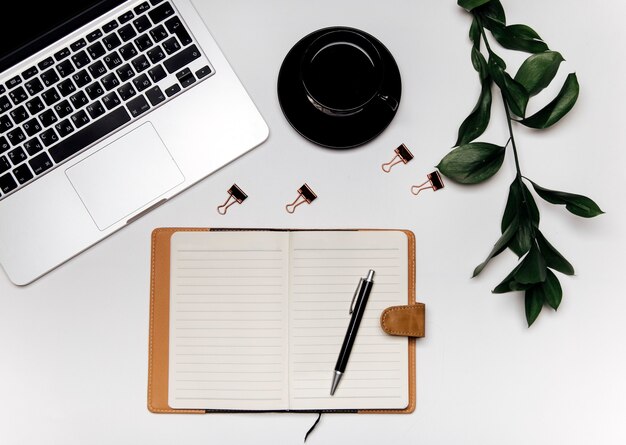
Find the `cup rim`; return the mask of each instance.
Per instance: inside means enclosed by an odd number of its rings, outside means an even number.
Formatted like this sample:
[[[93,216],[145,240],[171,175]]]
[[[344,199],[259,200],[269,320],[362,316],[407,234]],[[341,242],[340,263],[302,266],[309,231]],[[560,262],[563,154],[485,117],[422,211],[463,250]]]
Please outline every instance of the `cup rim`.
[[[342,116],[351,115],[357,113],[367,106],[372,100],[382,94],[381,87],[384,83],[385,71],[384,62],[379,50],[374,43],[366,36],[356,30],[348,29],[332,29],[316,38],[310,43],[304,52],[300,61],[299,73],[300,81],[303,87],[308,100],[314,107],[328,115],[337,116]],[[317,98],[313,94],[307,86],[304,67],[308,60],[312,60],[311,54],[313,49],[320,40],[330,38],[331,35],[345,34],[357,36],[362,41],[370,48],[363,48],[363,46],[355,44],[359,49],[361,49],[372,61],[378,77],[377,83],[373,90],[372,94],[360,103],[350,108],[337,108],[323,103]],[[327,45],[323,45],[315,54],[321,49]]]

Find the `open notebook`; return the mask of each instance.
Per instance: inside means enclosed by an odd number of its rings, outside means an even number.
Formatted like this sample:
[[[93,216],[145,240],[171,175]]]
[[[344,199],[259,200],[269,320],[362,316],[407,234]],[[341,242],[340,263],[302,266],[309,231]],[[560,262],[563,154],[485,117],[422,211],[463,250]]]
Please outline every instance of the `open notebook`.
[[[154,352],[151,345],[151,392],[161,393],[161,401],[167,400],[166,411],[209,411],[218,410],[269,411],[292,410],[405,410],[412,404],[411,341],[407,337],[386,335],[380,327],[380,313],[389,306],[406,305],[412,296],[412,236],[400,231],[169,231],[168,236],[169,281],[158,286],[160,294],[167,292],[168,323],[157,328],[164,332],[156,333],[152,322],[151,343],[167,341],[166,378],[161,375],[159,382],[168,388],[154,388],[152,374]],[[375,282],[345,374],[334,396],[329,394],[333,370],[350,317],[350,303],[359,280],[370,268],[376,271]]]

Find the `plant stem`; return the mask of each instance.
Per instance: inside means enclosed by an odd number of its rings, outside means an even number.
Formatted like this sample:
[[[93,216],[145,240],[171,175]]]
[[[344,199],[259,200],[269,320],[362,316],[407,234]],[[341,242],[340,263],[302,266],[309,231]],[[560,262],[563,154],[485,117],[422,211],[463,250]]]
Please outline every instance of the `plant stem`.
[[[510,136],[510,140],[513,151],[518,179],[522,180],[521,179],[522,176],[519,161],[517,150],[512,127],[512,120],[509,109],[508,104],[503,92],[502,93],[502,97],[506,114],[508,127]]]

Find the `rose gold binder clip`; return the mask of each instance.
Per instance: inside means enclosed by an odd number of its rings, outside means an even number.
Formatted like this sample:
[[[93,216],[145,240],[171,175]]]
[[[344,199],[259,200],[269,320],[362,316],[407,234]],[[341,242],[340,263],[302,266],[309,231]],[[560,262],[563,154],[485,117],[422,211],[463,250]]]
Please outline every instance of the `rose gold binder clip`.
[[[434,171],[427,175],[428,180],[421,184],[417,185],[411,187],[411,191],[414,195],[418,195],[420,191],[427,189],[431,189],[434,191],[444,188],[444,185],[441,177],[438,171]]]
[[[286,205],[286,211],[289,213],[294,213],[296,208],[300,205],[304,203],[311,204],[311,202],[315,200],[317,196],[309,186],[305,182],[302,187],[297,190],[299,196],[290,204]]]
[[[401,145],[393,151],[397,154],[390,161],[386,163],[381,165],[383,172],[389,173],[392,167],[397,164],[401,162],[405,164],[411,161],[414,157],[405,144],[401,144]]]
[[[218,214],[225,215],[229,207],[236,203],[240,204],[248,198],[247,194],[239,187],[235,184],[233,184],[228,191],[229,196],[227,200],[221,205],[217,207]]]

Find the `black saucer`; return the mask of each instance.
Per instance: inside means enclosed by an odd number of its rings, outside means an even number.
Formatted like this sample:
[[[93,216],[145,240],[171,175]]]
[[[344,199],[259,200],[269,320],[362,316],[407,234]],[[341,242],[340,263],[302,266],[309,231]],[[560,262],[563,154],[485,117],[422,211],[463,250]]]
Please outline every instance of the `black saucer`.
[[[349,116],[333,116],[320,111],[312,105],[301,82],[300,71],[301,61],[307,48],[317,37],[330,31],[341,30],[355,31],[369,40],[381,54],[385,71],[381,90],[400,102],[401,90],[401,78],[396,62],[386,47],[377,39],[363,31],[345,27],[330,27],[315,31],[302,39],[289,51],[282,64],[278,78],[278,97],[283,113],[294,129],[307,139],[324,147],[339,149],[351,148],[364,144],[377,136],[387,127],[394,117],[397,110],[393,110],[381,101],[372,101],[362,110]]]

